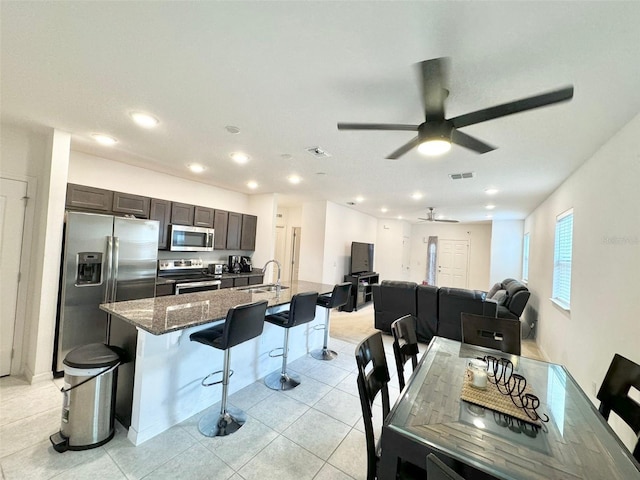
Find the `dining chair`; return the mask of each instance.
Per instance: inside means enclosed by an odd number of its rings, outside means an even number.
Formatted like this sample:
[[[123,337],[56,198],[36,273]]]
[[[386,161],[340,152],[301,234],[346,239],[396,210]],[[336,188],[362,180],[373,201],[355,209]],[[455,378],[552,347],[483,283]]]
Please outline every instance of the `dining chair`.
[[[377,470],[380,457],[380,448],[376,443],[373,422],[373,407],[374,401],[379,394],[381,395],[382,411],[382,420],[388,416],[390,409],[390,405],[388,385],[390,379],[381,332],[376,332],[363,340],[356,348],[355,353],[357,368],[357,382],[365,431],[367,454],[367,480],[375,480],[377,476]],[[405,479],[424,478],[425,470],[408,463],[403,463],[399,466],[398,477]]]
[[[508,354],[521,355],[521,328],[520,321],[515,319],[492,317],[465,313],[461,313],[462,340],[463,343],[471,344],[496,349]]]
[[[607,421],[612,410],[628,424],[637,436],[640,434],[640,404],[629,396],[631,386],[640,391],[640,365],[618,354],[615,354],[597,395],[597,399],[601,402],[598,410]],[[635,459],[640,461],[640,438],[636,443],[633,453]]]
[[[408,360],[411,359],[412,365],[412,370],[415,370],[417,363],[417,356],[419,352],[418,348],[416,328],[416,318],[412,315],[406,315],[392,322],[391,329],[394,338],[393,347],[394,355],[398,374],[398,378],[400,390],[403,390],[405,386],[404,371],[404,367]]]
[[[427,480],[466,480],[461,476],[443,462],[435,454],[431,453],[427,456]]]

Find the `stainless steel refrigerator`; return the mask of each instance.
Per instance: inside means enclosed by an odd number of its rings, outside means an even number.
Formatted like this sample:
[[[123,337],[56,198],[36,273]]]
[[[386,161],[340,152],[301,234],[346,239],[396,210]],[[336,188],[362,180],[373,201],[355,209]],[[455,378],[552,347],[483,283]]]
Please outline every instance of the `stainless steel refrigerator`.
[[[98,308],[101,303],[153,297],[155,293],[158,239],[158,221],[76,212],[66,212],[65,219],[64,249],[61,280],[54,367],[57,373],[63,371],[63,361],[68,352],[79,346],[100,342],[107,343],[109,323],[108,315]]]

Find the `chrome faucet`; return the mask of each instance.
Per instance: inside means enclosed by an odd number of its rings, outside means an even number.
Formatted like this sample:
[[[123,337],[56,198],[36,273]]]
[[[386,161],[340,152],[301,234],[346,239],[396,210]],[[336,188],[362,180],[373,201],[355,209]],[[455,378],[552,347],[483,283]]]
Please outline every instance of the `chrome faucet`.
[[[277,266],[277,275],[276,288],[276,292],[279,293],[281,289],[281,267],[280,262],[274,259],[271,260],[268,260],[265,264],[262,270],[264,275],[264,273],[266,268],[270,263],[275,263]]]

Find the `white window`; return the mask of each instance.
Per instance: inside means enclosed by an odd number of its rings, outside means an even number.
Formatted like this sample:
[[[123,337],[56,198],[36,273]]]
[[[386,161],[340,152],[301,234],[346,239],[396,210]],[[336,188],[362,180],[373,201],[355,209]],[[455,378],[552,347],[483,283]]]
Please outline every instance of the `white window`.
[[[556,223],[554,253],[554,262],[553,281],[552,300],[567,310],[570,308],[571,275],[572,253],[573,213],[573,208],[557,216]]]
[[[529,259],[529,251],[530,237],[530,233],[525,233],[523,241],[523,258],[522,273],[522,277],[524,281],[528,281]]]

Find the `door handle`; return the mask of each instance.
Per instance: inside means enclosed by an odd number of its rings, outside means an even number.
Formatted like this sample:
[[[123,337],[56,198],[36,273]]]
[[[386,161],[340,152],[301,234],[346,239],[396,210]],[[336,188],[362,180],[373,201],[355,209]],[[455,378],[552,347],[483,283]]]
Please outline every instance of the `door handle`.
[[[112,287],[111,283],[112,281],[113,257],[112,259],[113,251],[113,236],[106,236],[107,242],[106,267],[106,273],[104,283],[104,303],[111,302],[110,295]]]
[[[116,301],[117,285],[119,257],[119,238],[114,236],[113,239],[113,271],[112,284],[111,301],[114,302]]]

